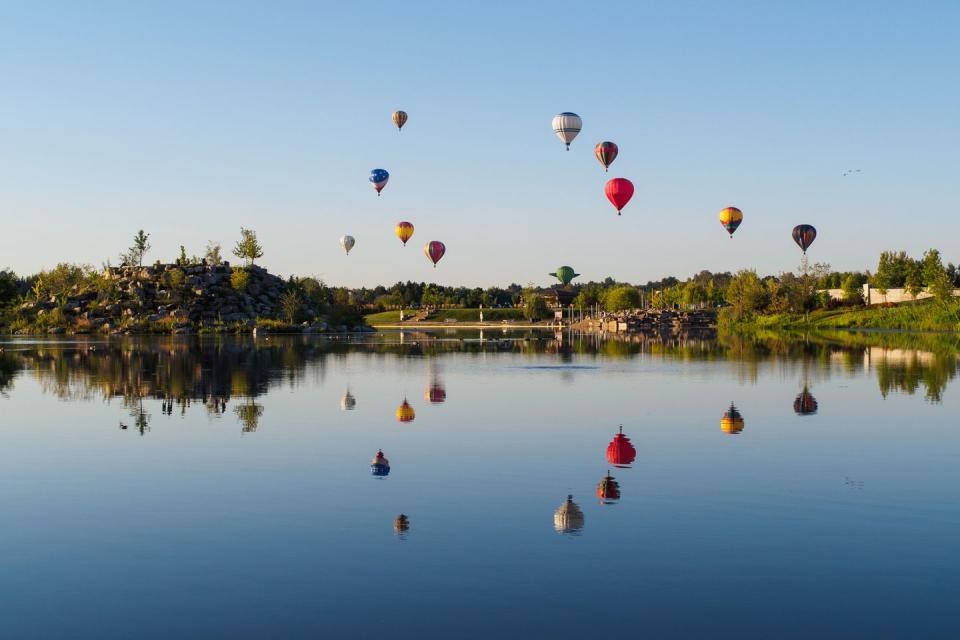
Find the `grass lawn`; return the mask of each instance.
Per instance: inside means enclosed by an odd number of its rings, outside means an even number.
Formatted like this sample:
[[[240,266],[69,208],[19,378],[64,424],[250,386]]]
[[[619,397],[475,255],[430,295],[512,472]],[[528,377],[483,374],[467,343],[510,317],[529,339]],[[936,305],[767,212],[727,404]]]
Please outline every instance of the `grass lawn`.
[[[793,314],[778,314],[759,316],[747,323],[758,328],[849,328],[892,329],[922,331],[960,331],[960,302],[955,302],[947,305],[933,300],[922,300],[889,307],[880,306],[841,308],[830,310],[818,310],[810,313],[808,321],[803,315]]]

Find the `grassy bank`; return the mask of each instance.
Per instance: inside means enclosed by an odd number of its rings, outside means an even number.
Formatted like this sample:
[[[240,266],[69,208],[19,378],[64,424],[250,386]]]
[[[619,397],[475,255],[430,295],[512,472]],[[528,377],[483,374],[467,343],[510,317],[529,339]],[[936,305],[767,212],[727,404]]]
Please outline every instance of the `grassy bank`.
[[[887,307],[847,307],[829,310],[824,309],[813,311],[807,316],[800,314],[772,314],[758,315],[745,319],[733,319],[728,310],[724,310],[720,317],[721,323],[731,328],[741,330],[766,329],[878,329],[914,331],[937,331],[960,332],[960,301],[944,304],[930,299]]]
[[[480,309],[441,309],[432,313],[426,322],[479,322]],[[516,321],[524,320],[522,309],[511,309],[483,309],[484,322]],[[387,311],[364,316],[364,320],[368,326],[395,324],[400,321],[400,311]],[[407,320],[413,316],[413,312],[405,310],[404,315]]]

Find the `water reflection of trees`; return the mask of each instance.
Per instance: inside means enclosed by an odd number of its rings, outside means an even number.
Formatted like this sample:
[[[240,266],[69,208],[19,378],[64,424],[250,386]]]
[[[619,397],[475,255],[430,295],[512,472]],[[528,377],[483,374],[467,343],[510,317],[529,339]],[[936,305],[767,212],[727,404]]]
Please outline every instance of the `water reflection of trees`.
[[[486,331],[451,334],[419,332],[385,333],[362,340],[338,340],[296,336],[272,336],[268,341],[243,338],[117,340],[104,342],[8,342],[0,355],[0,393],[8,393],[18,375],[32,375],[46,392],[63,399],[120,398],[136,426],[147,430],[152,415],[144,408],[144,399],[160,400],[162,415],[184,414],[193,407],[202,407],[213,416],[222,416],[235,399],[244,403],[230,408],[246,431],[254,431],[265,410],[255,400],[277,384],[298,385],[309,375],[324,375],[328,358],[344,358],[348,355],[436,357],[451,354],[506,353],[523,359],[554,355],[562,361],[585,358],[610,359],[643,357],[686,363],[728,362],[743,382],[756,382],[762,370],[797,376],[812,384],[835,375],[854,375],[875,369],[883,396],[893,391],[912,394],[923,388],[927,400],[939,402],[948,383],[958,375],[957,348],[946,338],[835,333],[812,336],[766,333],[746,337],[722,333],[717,337],[693,334],[665,337],[537,332]],[[438,387],[430,401],[438,400],[442,394]]]

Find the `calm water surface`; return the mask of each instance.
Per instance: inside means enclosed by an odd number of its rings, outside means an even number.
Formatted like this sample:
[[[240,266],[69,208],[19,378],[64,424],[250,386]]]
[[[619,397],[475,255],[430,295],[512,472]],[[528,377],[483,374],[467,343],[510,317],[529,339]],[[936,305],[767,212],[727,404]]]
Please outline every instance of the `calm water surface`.
[[[301,338],[181,340],[0,341],[0,636],[15,638],[327,637],[724,638],[958,638],[960,500],[960,394],[956,353],[797,341],[700,340],[625,342],[566,336],[487,333],[482,343],[477,334],[382,334],[346,342]],[[374,477],[369,463],[380,448],[391,462],[389,476]],[[607,453],[621,426],[636,452],[631,463],[628,448]],[[410,529],[396,533],[394,517],[407,514]],[[569,494],[576,508],[556,516]]]

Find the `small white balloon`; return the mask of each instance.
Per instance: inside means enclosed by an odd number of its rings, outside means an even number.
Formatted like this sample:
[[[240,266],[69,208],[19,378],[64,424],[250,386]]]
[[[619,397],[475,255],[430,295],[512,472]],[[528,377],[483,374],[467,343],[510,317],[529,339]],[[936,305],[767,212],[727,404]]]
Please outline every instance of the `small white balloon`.
[[[355,239],[349,235],[345,235],[340,238],[340,244],[345,251],[348,256],[355,243]]]

